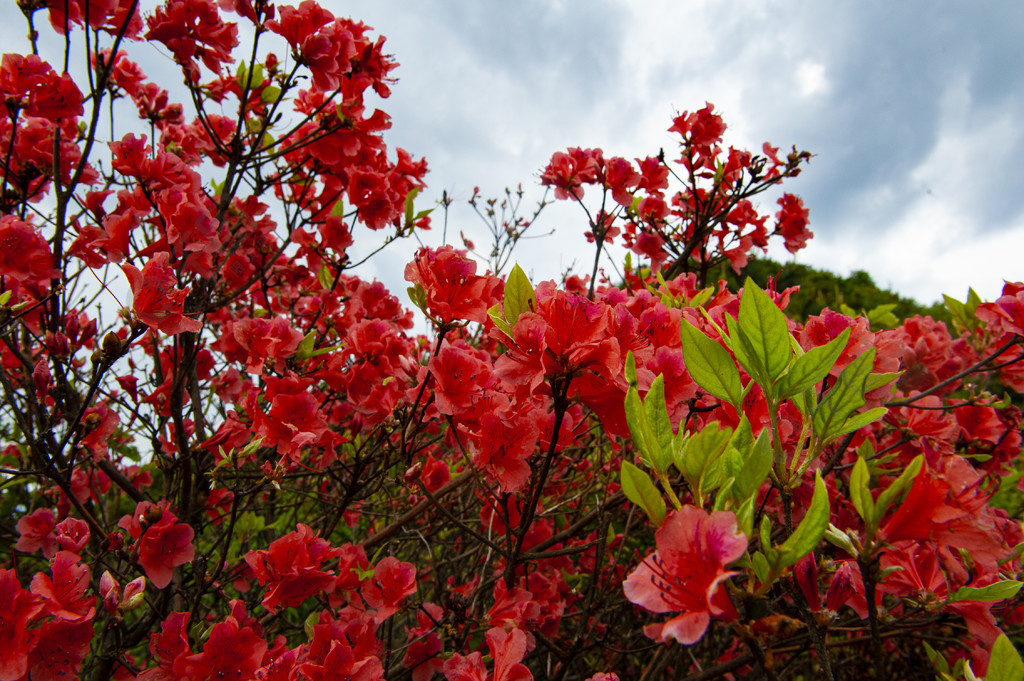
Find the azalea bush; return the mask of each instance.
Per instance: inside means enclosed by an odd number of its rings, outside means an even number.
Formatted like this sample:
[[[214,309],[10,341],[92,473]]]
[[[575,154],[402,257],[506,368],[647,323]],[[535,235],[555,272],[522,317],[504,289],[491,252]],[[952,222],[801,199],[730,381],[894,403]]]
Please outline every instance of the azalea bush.
[[[723,678],[1021,678],[1024,668],[1011,640],[1021,622],[1021,394],[1024,390],[1024,284],[1009,283],[995,302],[947,299],[952,325],[919,316],[900,321],[884,310],[830,311],[797,322],[785,312],[792,290],[712,281],[722,266],[738,271],[774,238],[796,253],[810,237],[808,208],[787,192],[764,214],[754,200],[802,171],[811,154],[764,145],[760,154],[724,145],[725,124],[710,104],[670,121],[677,149],[630,160],[580,148],[554,153],[540,177],[556,198],[580,205],[579,232],[594,248],[591,272],[533,282],[515,261],[516,244],[529,225],[511,192],[505,204],[471,200],[491,229],[490,270],[431,230],[431,210],[415,200],[425,185],[427,162],[383,142],[391,119],[366,101],[389,96],[396,63],[370,28],[306,0],[296,7],[255,0],[171,0],[142,14],[136,0],[56,0],[18,3],[30,31],[25,51],[1,58],[0,267],[0,680],[92,679],[321,681]],[[409,298],[433,331],[414,335],[414,312],[360,267],[379,250],[414,234],[427,244],[404,269]],[[141,69],[145,42],[172,57],[184,104]],[[612,244],[626,248],[625,262],[614,262]]]

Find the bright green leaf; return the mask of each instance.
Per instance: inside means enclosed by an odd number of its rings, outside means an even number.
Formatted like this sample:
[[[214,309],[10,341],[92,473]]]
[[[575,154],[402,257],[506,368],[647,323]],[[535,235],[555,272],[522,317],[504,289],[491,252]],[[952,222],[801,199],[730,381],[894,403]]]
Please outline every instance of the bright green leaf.
[[[663,374],[659,374],[653,381],[643,402],[643,406],[646,419],[652,438],[648,445],[651,451],[651,456],[655,463],[655,469],[660,473],[667,472],[671,459],[673,436],[673,432],[666,405]]]
[[[797,359],[788,373],[779,380],[779,397],[785,399],[814,387],[827,376],[847,344],[851,332],[848,327],[838,336],[826,345],[813,348]]]
[[[859,457],[853,468],[850,479],[850,494],[851,500],[860,516],[865,522],[869,522],[875,517],[874,502],[868,487],[870,476],[868,465],[864,458]]]
[[[638,381],[637,377],[635,356],[633,355],[632,351],[628,351],[624,365],[625,374],[627,381],[631,387],[638,387]]]
[[[865,381],[865,386],[864,390],[865,394],[869,393],[898,379],[902,374],[902,372],[888,372],[886,373],[872,373],[868,375]]]
[[[628,461],[623,461],[620,471],[622,490],[628,499],[644,510],[654,525],[660,526],[665,516],[666,510],[665,503],[658,489],[649,475]]]
[[[922,468],[924,460],[923,455],[917,455],[903,472],[886,490],[881,493],[875,503],[875,513],[867,521],[878,525],[892,503],[904,493],[912,485]]]
[[[404,206],[404,223],[407,227],[412,224],[414,220],[414,200],[419,192],[419,187],[413,187],[408,193],[405,199]]]
[[[503,311],[506,320],[513,328],[522,313],[535,311],[536,301],[534,290],[525,273],[517,263],[509,273],[505,286],[504,295]]]
[[[882,418],[889,411],[884,407],[877,407],[850,417],[842,427],[832,434],[832,437],[837,437],[864,427]]]
[[[993,645],[985,678],[990,681],[1024,681],[1024,661],[1006,635],[1001,633]]]
[[[318,272],[317,277],[318,281],[324,290],[330,291],[334,284],[334,276],[327,264],[322,264]]]
[[[488,310],[488,315],[494,323],[496,327],[510,338],[513,338],[513,330],[505,320],[499,305],[497,303]]]
[[[971,587],[967,586],[961,587],[949,597],[947,603],[953,603],[963,601],[978,601],[989,602],[1006,600],[1014,597],[1020,590],[1024,583],[1014,580],[1004,580],[982,587]]]
[[[801,523],[779,548],[782,555],[783,568],[794,564],[800,559],[811,552],[817,547],[829,525],[830,510],[827,489],[820,473],[816,473],[815,488],[811,503]]]
[[[678,452],[674,452],[676,466],[683,474],[692,490],[701,495],[716,488],[723,476],[724,462],[720,461],[732,436],[732,428],[721,429],[717,422],[712,422],[689,437],[684,446]]]
[[[260,94],[261,103],[270,104],[278,101],[282,93],[281,88],[273,85],[269,85],[262,90]]]
[[[738,315],[738,329],[741,335],[745,337],[751,350],[767,373],[767,379],[774,384],[788,367],[792,356],[790,345],[788,324],[785,315],[766,292],[762,290],[748,277],[744,284]],[[762,386],[768,394],[769,386]]]
[[[698,385],[712,395],[726,401],[738,408],[742,402],[743,391],[738,370],[727,350],[684,319],[681,328],[682,349],[685,364],[691,376]]]
[[[305,335],[295,351],[295,354],[300,360],[312,358],[317,332],[315,329]]]
[[[846,423],[849,416],[860,407],[864,405],[864,385],[874,361],[875,349],[872,347],[855,359],[842,371],[835,384],[828,392],[815,410],[812,422],[814,434],[823,443],[829,441]]]
[[[768,478],[772,464],[772,450],[767,428],[761,433],[750,449],[742,467],[733,479],[732,490],[733,497],[740,502],[754,498],[762,483]]]
[[[728,331],[728,346],[735,356],[736,362],[761,386],[771,385],[767,370],[746,335],[739,330],[739,322],[731,316],[726,316],[726,324]]]
[[[760,583],[764,583],[768,581],[770,574],[770,567],[768,561],[763,553],[759,551],[754,553],[752,557],[752,566],[755,576]]]

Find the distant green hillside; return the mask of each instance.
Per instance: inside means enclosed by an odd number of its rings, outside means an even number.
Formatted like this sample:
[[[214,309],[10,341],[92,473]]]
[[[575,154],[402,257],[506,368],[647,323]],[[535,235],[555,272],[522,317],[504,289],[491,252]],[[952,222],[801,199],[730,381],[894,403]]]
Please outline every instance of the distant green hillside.
[[[927,315],[950,324],[951,319],[948,311],[940,302],[926,306],[916,301],[878,287],[867,272],[857,270],[847,277],[799,264],[782,264],[769,259],[751,259],[747,267],[738,275],[726,266],[719,278],[724,278],[733,290],[739,288],[748,275],[760,286],[764,287],[769,277],[776,277],[776,286],[779,290],[792,286],[800,286],[800,291],[792,295],[787,313],[801,319],[818,314],[826,307],[841,312],[843,304],[857,313],[868,314],[874,328],[883,328],[895,325],[898,321],[918,314]]]

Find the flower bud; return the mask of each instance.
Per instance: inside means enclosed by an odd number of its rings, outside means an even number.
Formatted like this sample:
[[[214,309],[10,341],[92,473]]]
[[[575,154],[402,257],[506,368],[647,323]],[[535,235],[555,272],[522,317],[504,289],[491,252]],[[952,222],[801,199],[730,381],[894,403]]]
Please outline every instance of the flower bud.
[[[120,338],[115,332],[111,331],[104,335],[101,346],[103,353],[109,357],[115,358],[120,356],[123,352],[123,346]]]

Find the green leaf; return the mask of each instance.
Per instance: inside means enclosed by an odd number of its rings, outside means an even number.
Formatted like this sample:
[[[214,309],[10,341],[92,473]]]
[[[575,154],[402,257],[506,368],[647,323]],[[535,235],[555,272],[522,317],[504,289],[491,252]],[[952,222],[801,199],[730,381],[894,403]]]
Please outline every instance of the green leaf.
[[[757,492],[761,485],[768,477],[772,464],[772,450],[767,429],[765,428],[751,447],[742,467],[734,477],[731,491],[733,498],[740,502],[756,497]]]
[[[304,621],[304,631],[308,639],[312,640],[315,632],[314,628],[319,622],[319,613],[314,609]]]
[[[635,357],[630,349],[627,353],[624,369],[625,374],[628,384],[632,387],[638,387],[638,382],[636,370],[636,364]]]
[[[837,337],[824,346],[816,347],[809,350],[795,361],[789,372],[782,377],[779,382],[779,397],[785,399],[814,387],[828,375],[846,346],[852,329],[847,328]]]
[[[269,85],[262,90],[260,94],[261,102],[268,104],[273,103],[278,101],[282,93],[281,88],[273,85]]]
[[[875,503],[875,514],[867,520],[877,526],[887,511],[890,505],[906,491],[912,485],[922,468],[924,460],[923,455],[917,455],[903,472],[886,490],[881,493]]]
[[[721,429],[717,421],[706,425],[690,437],[679,451],[674,453],[676,467],[682,472],[691,488],[698,496],[717,487],[723,477],[724,462],[720,461],[728,445],[732,435],[732,428]]]
[[[866,316],[872,330],[892,329],[899,325],[900,319],[892,312],[898,305],[894,303],[882,304],[877,306],[868,312]]]
[[[645,465],[659,472],[667,471],[667,463],[663,468],[659,465],[664,459],[660,451],[653,451],[659,444],[646,417],[645,411],[637,390],[631,387],[628,391],[624,403],[624,409],[627,423],[642,460]]]
[[[759,529],[759,538],[762,551],[767,551],[772,547],[771,538],[771,521],[768,514],[763,514]]]
[[[868,375],[865,381],[865,395],[898,379],[902,374],[902,372],[889,372],[887,373],[872,373]]]
[[[513,338],[513,330],[505,320],[499,305],[497,304],[488,309],[488,314],[491,319],[499,330],[506,334],[509,338]]]
[[[855,415],[848,419],[844,425],[837,431],[831,437],[837,437],[864,427],[882,418],[889,411],[884,407],[878,407]]]
[[[745,281],[738,314],[738,330],[745,339],[752,352],[766,372],[768,380],[773,384],[781,377],[788,367],[792,356],[788,325],[785,315],[778,307],[769,295],[762,290],[748,277]],[[761,385],[768,395],[770,386]]]
[[[340,218],[344,216],[344,207],[343,198],[339,197],[338,199],[332,207],[330,215],[332,216]]]
[[[331,290],[334,284],[334,275],[326,264],[322,264],[317,274],[318,281],[324,290],[329,291]]]
[[[981,601],[988,602],[1006,600],[1014,597],[1020,590],[1024,583],[1014,580],[1004,580],[982,587],[973,587],[965,586],[960,588],[948,598],[947,603],[953,603],[963,601]]]
[[[660,526],[665,517],[666,509],[665,503],[659,491],[648,474],[629,462],[623,461],[620,471],[622,490],[628,499],[643,509],[654,524]]]
[[[686,304],[690,307],[699,307],[710,299],[714,292],[714,287],[707,287],[695,293]]]
[[[308,359],[312,356],[317,333],[315,329],[305,335],[295,351],[295,355],[301,360]]]
[[[10,288],[2,293],[0,293],[0,307],[6,307],[9,302],[13,292]]]
[[[647,424],[652,436],[651,440],[648,444],[655,464],[655,468],[660,474],[668,471],[671,460],[673,437],[673,432],[666,406],[663,375],[659,374],[654,380],[643,402],[643,406]]]
[[[985,678],[991,681],[1024,681],[1024,661],[1006,635],[1001,633],[993,645]]]
[[[742,533],[748,537],[752,535],[754,513],[756,508],[756,497],[752,496],[745,501],[735,510],[735,514],[738,528]]]
[[[407,287],[407,292],[412,303],[425,314],[429,315],[427,308],[427,295],[425,290],[420,283],[413,286]]]
[[[849,416],[860,407],[864,405],[864,388],[866,379],[873,364],[876,349],[872,347],[858,357],[842,371],[836,382],[815,410],[812,421],[814,434],[822,444],[832,439],[835,435],[846,423]]]
[[[536,308],[536,301],[534,289],[521,267],[517,263],[510,272],[505,285],[504,294],[503,312],[506,320],[513,328],[523,312],[533,312]]]
[[[815,474],[815,488],[810,506],[800,524],[779,548],[782,555],[782,567],[787,567],[794,564],[817,547],[829,525],[830,510],[827,489],[819,472]]]
[[[685,364],[691,376],[698,385],[713,396],[728,402],[738,409],[742,402],[743,391],[738,370],[727,350],[718,343],[711,339],[683,318],[681,332],[682,350]]]
[[[730,316],[726,316],[726,324],[728,331],[727,344],[740,366],[744,368],[754,381],[763,386],[771,384],[767,370],[754,350],[748,338],[739,329],[739,322]]]
[[[943,656],[938,653],[926,642],[922,642],[927,655],[937,672],[942,673],[949,673],[950,670],[947,662]]]
[[[770,567],[768,561],[763,553],[759,551],[753,554],[751,563],[755,576],[760,583],[764,583],[768,581],[770,574]]]
[[[868,487],[870,476],[868,465],[864,458],[859,457],[853,468],[850,479],[850,492],[851,500],[863,521],[868,524],[875,516],[875,508],[873,498]]]

